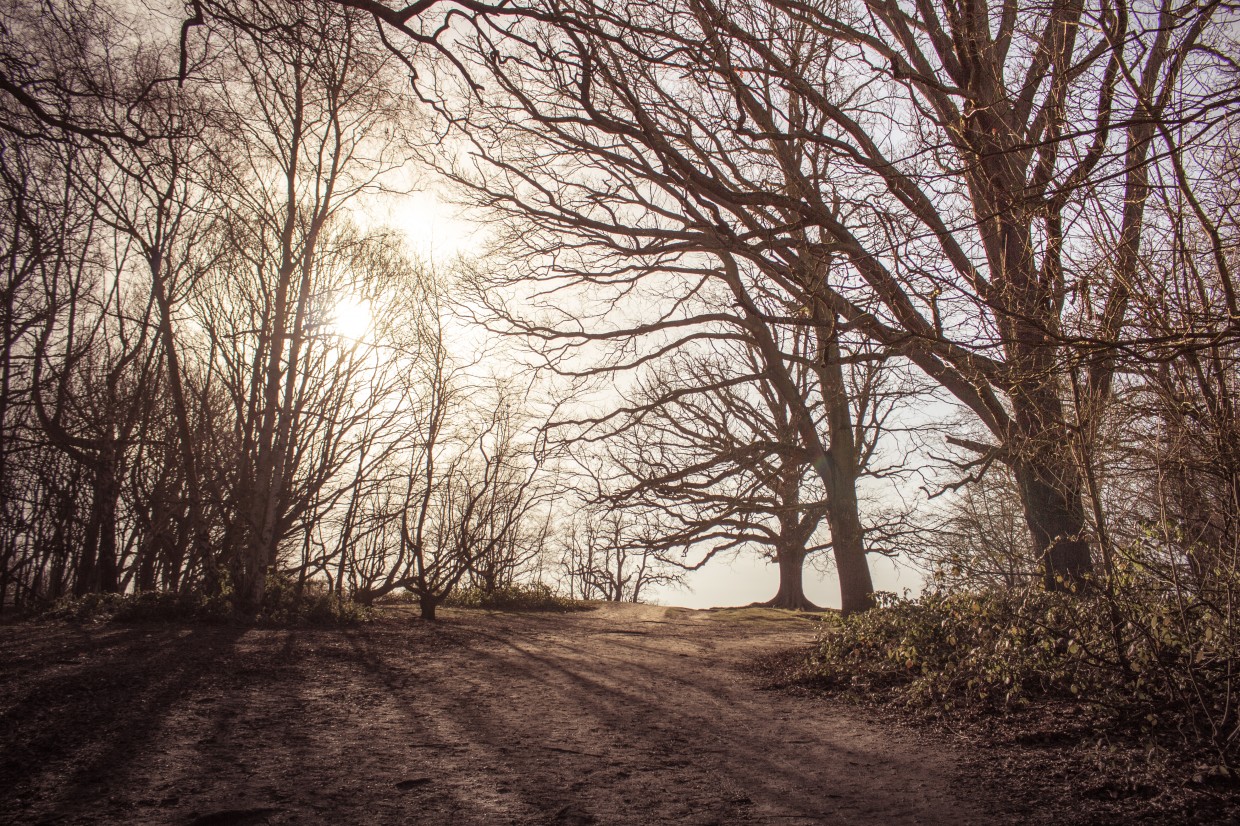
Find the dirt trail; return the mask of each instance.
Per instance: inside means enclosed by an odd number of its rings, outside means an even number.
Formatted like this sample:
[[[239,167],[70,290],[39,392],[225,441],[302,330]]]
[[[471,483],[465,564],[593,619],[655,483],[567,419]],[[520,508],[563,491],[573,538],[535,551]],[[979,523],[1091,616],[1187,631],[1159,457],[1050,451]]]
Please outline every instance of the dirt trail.
[[[994,822],[995,814],[958,775],[954,754],[871,724],[831,703],[762,690],[744,667],[759,653],[808,642],[813,625],[770,612],[705,612],[645,606],[607,606],[595,611],[565,615],[520,615],[457,611],[435,626],[400,617],[350,630],[29,626],[0,626],[0,822],[153,824],[366,823],[487,824],[964,824]]]

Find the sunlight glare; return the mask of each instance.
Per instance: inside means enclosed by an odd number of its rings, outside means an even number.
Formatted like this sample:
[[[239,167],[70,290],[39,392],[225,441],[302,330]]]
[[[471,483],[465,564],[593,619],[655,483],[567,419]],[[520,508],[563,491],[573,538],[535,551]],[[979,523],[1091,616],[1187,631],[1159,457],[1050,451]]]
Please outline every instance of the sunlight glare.
[[[367,333],[371,326],[372,318],[370,301],[349,295],[344,295],[336,302],[333,314],[332,327],[336,334],[351,341],[360,341]]]

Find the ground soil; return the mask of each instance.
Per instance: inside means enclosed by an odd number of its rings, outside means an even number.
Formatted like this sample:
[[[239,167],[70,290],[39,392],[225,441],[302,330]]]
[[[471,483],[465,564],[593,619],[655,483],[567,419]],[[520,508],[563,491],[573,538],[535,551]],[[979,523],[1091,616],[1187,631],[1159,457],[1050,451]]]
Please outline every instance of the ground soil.
[[[812,642],[814,622],[768,609],[709,611],[614,604],[570,614],[511,614],[456,610],[429,624],[396,607],[379,621],[344,629],[41,623],[0,625],[0,823],[181,824],[411,823],[456,824],[970,824],[1026,821],[1028,803],[971,773],[977,759],[937,734],[883,724],[866,712],[816,697],[766,689],[753,664],[756,657]]]

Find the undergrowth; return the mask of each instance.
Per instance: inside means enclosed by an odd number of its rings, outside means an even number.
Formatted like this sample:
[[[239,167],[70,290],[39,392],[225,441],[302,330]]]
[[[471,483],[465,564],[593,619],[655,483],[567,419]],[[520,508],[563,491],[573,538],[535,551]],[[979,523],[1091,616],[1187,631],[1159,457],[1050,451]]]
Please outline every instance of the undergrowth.
[[[237,612],[232,596],[228,591],[213,596],[194,592],[155,591],[132,594],[94,594],[59,600],[39,615],[46,619],[79,622],[115,621],[124,623],[163,622],[224,623],[236,621],[299,625],[346,625],[369,620],[373,615],[371,609],[332,592],[321,583],[312,581],[300,584],[284,576],[272,575],[268,579],[262,605],[257,614],[242,615]]]
[[[454,591],[444,603],[451,607],[514,611],[565,612],[591,610],[591,606],[559,595],[548,585],[541,583],[525,584],[497,588],[489,592],[478,588],[467,588]]]
[[[1092,723],[1160,742],[1177,741],[1181,750],[1211,757],[1232,778],[1240,758],[1240,725],[1236,708],[1240,686],[1240,640],[1229,588],[1190,592],[1131,569],[1113,578],[1110,589],[1096,588],[1083,594],[1045,592],[1036,587],[931,593],[917,600],[883,595],[877,608],[827,625],[799,679],[832,690],[882,697],[906,705],[956,712],[1018,712],[1034,702],[1082,706]]]

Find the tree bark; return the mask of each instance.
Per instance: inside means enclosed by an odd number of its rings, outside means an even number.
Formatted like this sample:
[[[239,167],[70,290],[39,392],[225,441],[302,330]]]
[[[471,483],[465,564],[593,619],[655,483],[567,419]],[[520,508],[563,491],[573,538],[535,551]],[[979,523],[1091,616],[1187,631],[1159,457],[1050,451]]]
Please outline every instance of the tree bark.
[[[845,382],[835,318],[829,329],[819,328],[819,378],[827,410],[829,442],[826,451],[826,462],[820,463],[821,475],[828,489],[827,514],[841,595],[841,612],[845,616],[875,607],[873,586],[864,544],[864,531],[859,516],[856,483],[861,471],[849,393]]]
[[[872,580],[863,543],[863,531],[855,509],[856,496],[851,484],[835,485],[832,494],[832,506],[828,515],[841,594],[841,612],[845,616],[867,610],[875,605]],[[853,508],[835,506],[838,497],[851,497],[854,503]]]
[[[119,589],[119,576],[116,540],[116,503],[119,493],[114,462],[105,454],[98,459],[94,472],[94,487],[91,507],[83,551],[79,559],[75,575],[74,595],[79,597],[89,593],[116,593]]]
[[[810,601],[804,593],[803,567],[806,554],[804,548],[784,547],[777,551],[776,560],[779,570],[779,584],[777,594],[770,600],[761,605],[783,609],[816,612],[825,610]]]
[[[1085,516],[1078,469],[1070,462],[1048,455],[1049,450],[1042,450],[1030,456],[1017,458],[1014,469],[1021,496],[1024,514],[1034,547],[1042,565],[1044,586],[1049,591],[1075,590],[1083,584],[1093,569],[1089,543],[1085,536]]]
[[[1014,431],[1005,446],[1010,453],[1034,552],[1042,567],[1045,588],[1050,591],[1077,590],[1093,570],[1083,499],[1083,477],[1075,455],[1056,381],[1055,348],[1042,334],[1036,335],[1023,324],[1017,324],[1017,333],[1008,345],[1011,363],[1018,366],[1019,385],[1011,392]]]

